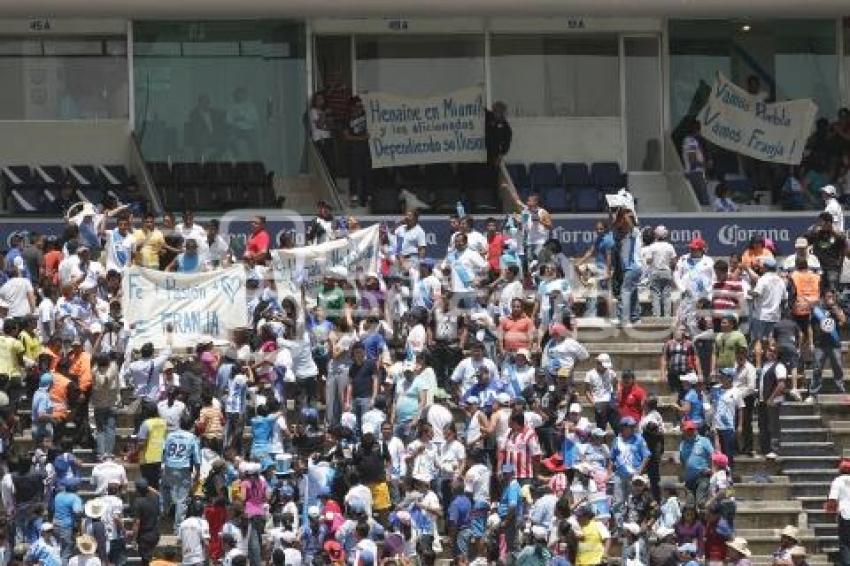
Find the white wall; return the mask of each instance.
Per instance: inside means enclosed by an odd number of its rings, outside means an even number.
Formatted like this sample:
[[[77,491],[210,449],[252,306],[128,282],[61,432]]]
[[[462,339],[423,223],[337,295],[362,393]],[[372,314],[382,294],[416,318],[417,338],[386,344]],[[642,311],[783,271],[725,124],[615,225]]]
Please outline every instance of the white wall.
[[[102,121],[0,121],[0,166],[24,164],[59,165],[88,164],[127,164],[129,154],[129,124],[127,120],[106,120]]]
[[[508,117],[513,131],[513,143],[505,161],[530,163],[535,162],[575,162],[614,161],[621,162],[622,152],[622,132],[621,119],[617,117]]]

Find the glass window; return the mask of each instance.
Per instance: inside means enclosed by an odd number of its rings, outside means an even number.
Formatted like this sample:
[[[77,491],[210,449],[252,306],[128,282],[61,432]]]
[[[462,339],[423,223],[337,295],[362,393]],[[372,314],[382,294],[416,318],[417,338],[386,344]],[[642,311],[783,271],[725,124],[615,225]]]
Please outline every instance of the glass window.
[[[684,116],[697,110],[702,106],[708,87],[713,84],[715,75],[719,71],[738,84],[746,88],[748,81],[757,86],[761,95],[771,100],[810,98],[816,102],[821,116],[834,116],[839,102],[837,57],[834,20],[756,20],[750,21],[714,20],[672,20],[669,25],[670,41],[671,117],[674,128]]]
[[[356,74],[358,91],[380,91],[420,97],[444,93],[470,86],[484,85],[484,35],[454,35],[450,36],[422,35],[406,36],[357,36],[356,41]]]
[[[103,119],[119,119],[128,117],[128,76],[125,37],[102,38],[75,37],[39,40],[11,38],[0,39],[0,104],[0,119],[10,120]]]
[[[303,118],[306,107],[305,32],[302,24],[285,21],[221,21],[217,22],[139,22],[134,24],[134,54],[136,130],[141,139],[145,159],[151,161],[208,161],[212,160],[261,161],[280,178],[301,172],[304,139]]]
[[[506,102],[511,115],[520,117],[557,116],[591,117],[620,115],[620,96],[618,40],[616,35],[582,35],[565,36],[532,36],[496,35],[491,38],[491,77],[493,98]]]

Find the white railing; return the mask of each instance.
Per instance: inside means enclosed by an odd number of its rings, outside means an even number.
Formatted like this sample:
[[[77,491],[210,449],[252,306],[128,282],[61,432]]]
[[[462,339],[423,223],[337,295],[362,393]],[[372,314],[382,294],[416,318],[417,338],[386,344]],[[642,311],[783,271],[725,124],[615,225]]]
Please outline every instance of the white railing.
[[[682,166],[680,157],[670,136],[670,132],[665,132],[663,137],[664,141],[664,149],[665,173],[668,189],[670,192],[673,202],[679,211],[684,212],[697,212],[701,211],[701,207],[694,191],[686,177]]]

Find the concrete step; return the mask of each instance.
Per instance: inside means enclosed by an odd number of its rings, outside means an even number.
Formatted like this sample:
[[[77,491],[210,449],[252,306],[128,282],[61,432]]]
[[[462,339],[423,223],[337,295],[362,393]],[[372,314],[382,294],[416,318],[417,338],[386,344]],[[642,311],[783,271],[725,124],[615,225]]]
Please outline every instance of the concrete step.
[[[799,470],[828,469],[835,470],[839,460],[839,455],[827,455],[825,456],[813,455],[811,456],[779,456],[779,462],[782,468],[783,472],[787,473]]]
[[[812,403],[798,402],[786,402],[781,405],[780,412],[780,416],[818,416],[818,406]]]
[[[789,477],[793,486],[795,491],[795,495],[817,495],[820,493],[828,493],[829,485],[836,476],[837,472],[833,466],[828,468],[794,469],[784,470],[783,473]],[[809,484],[818,484],[821,491],[814,493],[797,493],[796,489],[809,488]]]
[[[815,442],[821,442],[832,437],[829,429],[821,427],[822,428],[808,429],[787,429],[783,427],[781,434],[781,441],[784,442],[798,443]]]
[[[832,456],[837,455],[837,450],[834,444],[830,441],[821,442],[815,441],[798,442],[796,441],[787,441],[781,440],[779,454],[783,456]]]
[[[819,430],[823,428],[823,421],[819,415],[788,415],[780,414],[779,418],[780,424],[780,430],[784,430],[786,427],[798,430]]]
[[[819,512],[823,511],[827,498],[828,488],[826,492],[820,495],[816,494],[814,495],[798,496],[794,496],[795,499],[800,501],[805,511],[810,512]],[[792,491],[799,486],[796,485],[792,487]],[[816,485],[821,486],[821,483]]]

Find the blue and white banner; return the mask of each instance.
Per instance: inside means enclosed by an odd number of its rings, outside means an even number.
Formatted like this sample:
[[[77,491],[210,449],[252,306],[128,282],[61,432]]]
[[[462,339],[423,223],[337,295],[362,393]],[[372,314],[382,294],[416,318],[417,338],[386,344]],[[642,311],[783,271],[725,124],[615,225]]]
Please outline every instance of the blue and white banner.
[[[424,98],[403,97],[395,94],[375,92],[362,95],[365,107],[372,164],[374,168],[449,162],[482,162],[486,160],[485,135],[485,106],[483,89],[479,87],[470,87],[439,96]]]
[[[126,327],[130,330],[130,347],[137,347],[149,341],[158,349],[166,346],[167,327],[172,329],[172,346],[180,348],[195,346],[201,338],[231,340],[233,329],[247,325],[245,270],[240,264],[233,267],[206,273],[188,274],[164,272],[133,266],[125,272],[123,280],[122,307]]]
[[[806,141],[812,130],[814,119],[817,113],[817,106],[810,98],[773,103],[767,103],[734,84],[719,72],[710,97],[698,116],[702,126],[702,134],[705,139],[723,148],[763,161],[795,165],[800,163]]]
[[[288,294],[288,290],[294,292],[303,285],[307,286],[308,293],[315,295],[324,278],[332,268],[344,269],[346,274],[345,278],[361,278],[370,272],[378,273],[379,224],[373,224],[369,227],[350,233],[345,237],[316,245],[302,246],[291,249],[272,250],[271,255],[271,266],[278,289],[284,294]]]

